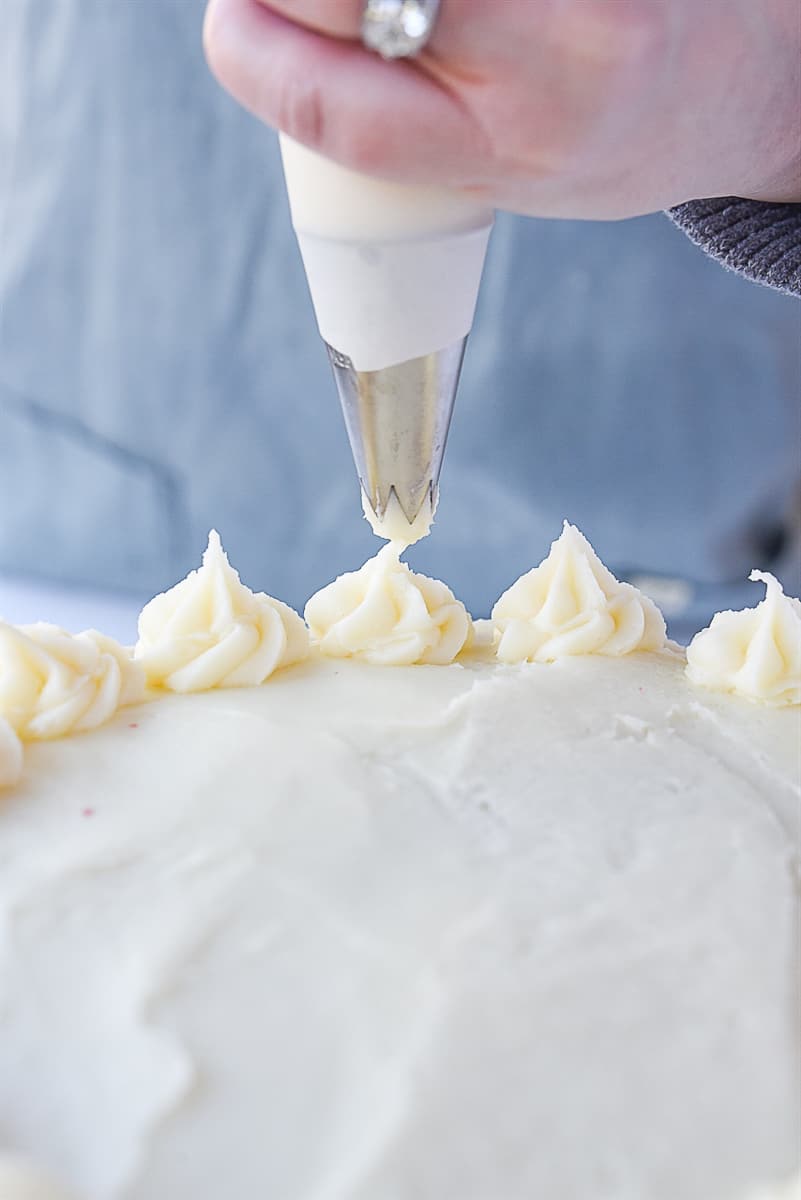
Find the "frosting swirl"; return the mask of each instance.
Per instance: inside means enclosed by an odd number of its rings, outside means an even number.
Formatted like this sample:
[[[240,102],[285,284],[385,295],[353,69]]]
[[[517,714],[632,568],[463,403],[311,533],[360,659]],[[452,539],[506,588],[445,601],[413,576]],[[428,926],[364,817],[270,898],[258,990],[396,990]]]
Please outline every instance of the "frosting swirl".
[[[343,575],[314,595],[306,606],[305,617],[322,654],[332,657],[353,657],[376,665],[449,664],[470,641],[472,622],[464,606],[443,583],[412,572],[400,559],[402,544],[390,543],[356,572]]]
[[[216,531],[211,531],[201,567],[167,592],[152,599],[141,612],[139,620],[139,639],[133,655],[143,668],[149,684],[182,693],[200,691],[218,687],[256,686],[262,683],[277,669],[302,660],[308,655],[309,635],[301,618],[290,607],[262,593],[254,593],[241,583],[238,573],[231,567]]]
[[[724,611],[716,614],[708,627],[696,635],[687,649],[687,675],[692,683],[720,691],[731,692],[776,706],[801,704],[801,601],[785,595],[779,581],[770,574],[755,570],[750,574],[750,580],[763,582],[767,589],[765,599],[754,608],[740,611]]]
[[[654,603],[630,584],[619,582],[599,559],[589,543],[577,528],[565,522],[561,536],[553,543],[549,554],[543,562],[516,581],[500,598],[493,609],[492,616],[496,633],[498,659],[510,663],[525,661],[548,662],[567,656],[593,654],[620,656],[634,651],[661,649],[666,643],[666,629],[663,617]]]
[[[54,625],[40,623],[15,627],[2,622],[0,626],[0,713],[22,739],[46,739],[95,728],[108,720],[120,706],[140,700],[145,692],[142,671],[133,663],[130,652],[113,640],[93,630],[73,635]]]
[[[0,787],[6,787],[15,784],[19,779],[22,773],[23,759],[22,743],[10,723],[4,718],[0,716]]]

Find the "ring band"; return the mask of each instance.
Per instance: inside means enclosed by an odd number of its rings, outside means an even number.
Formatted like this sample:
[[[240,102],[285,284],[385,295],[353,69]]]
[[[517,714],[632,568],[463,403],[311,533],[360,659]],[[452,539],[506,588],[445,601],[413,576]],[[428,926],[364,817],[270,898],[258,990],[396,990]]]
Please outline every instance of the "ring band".
[[[441,0],[366,0],[363,16],[361,34],[364,45],[387,59],[415,56],[426,45],[433,31]]]

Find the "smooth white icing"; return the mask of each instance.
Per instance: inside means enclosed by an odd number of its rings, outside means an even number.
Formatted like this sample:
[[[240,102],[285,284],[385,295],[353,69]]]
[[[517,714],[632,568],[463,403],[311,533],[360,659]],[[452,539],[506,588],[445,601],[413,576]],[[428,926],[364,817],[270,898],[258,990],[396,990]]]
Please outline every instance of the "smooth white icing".
[[[664,619],[654,603],[630,584],[619,582],[598,558],[590,544],[577,528],[565,522],[561,536],[552,545],[549,555],[540,565],[518,579],[500,598],[493,609],[492,618],[497,631],[497,653],[500,660],[509,663],[525,661],[548,662],[567,656],[594,654],[620,656],[636,651],[661,649],[666,644],[666,629]]]
[[[144,677],[139,667],[133,663],[130,652],[113,640],[93,630],[73,635],[56,626],[44,623],[16,626],[0,622],[0,712],[22,739],[51,738],[89,730],[107,721],[120,706],[138,701],[144,696]]]
[[[340,658],[354,657],[376,665],[448,664],[469,644],[472,622],[464,606],[443,583],[413,572],[399,557],[404,547],[391,542],[356,572],[345,574],[314,595],[305,608],[305,619],[323,655]]]
[[[797,705],[801,703],[801,601],[785,595],[779,581],[770,574],[754,570],[749,579],[763,582],[767,589],[765,599],[754,608],[737,612],[726,611],[715,614],[709,627],[696,635],[687,650],[687,675],[693,683],[709,688],[737,694],[773,705]]]
[[[258,686],[280,668],[302,660],[308,653],[308,634],[302,619],[289,606],[264,594],[251,592],[241,581],[224,552],[217,532],[211,531],[201,567],[164,594],[157,596],[144,607],[139,619],[139,637],[134,656],[144,669],[149,684],[177,692],[194,692],[216,687]]]
[[[276,1196],[358,1200],[409,1196],[587,1200],[605,1179],[609,1195],[665,1200],[742,1200],[795,1168],[799,1122],[797,926],[798,710],[745,706],[732,697],[692,690],[678,656],[571,657],[539,672],[466,656],[452,667],[387,668],[317,657],[277,676],[268,687],[163,698],[122,712],[89,736],[27,746],[24,790],[3,798],[0,834],[0,1124],[6,1144],[27,1151],[86,1200]]]
[[[16,732],[10,724],[4,717],[0,716],[0,787],[7,787],[16,784],[21,776],[23,765],[23,751],[22,744]]]

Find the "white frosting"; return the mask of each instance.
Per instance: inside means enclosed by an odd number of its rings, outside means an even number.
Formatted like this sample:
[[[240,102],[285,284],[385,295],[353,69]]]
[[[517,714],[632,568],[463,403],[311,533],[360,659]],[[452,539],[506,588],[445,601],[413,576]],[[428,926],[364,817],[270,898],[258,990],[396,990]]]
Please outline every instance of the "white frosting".
[[[7,720],[0,715],[0,787],[7,787],[17,783],[21,775],[23,766],[23,753],[22,744],[16,732]]]
[[[402,184],[369,176],[338,164],[282,134],[280,140],[293,226],[299,232],[349,243],[382,243],[388,241],[412,242],[441,234],[467,232],[493,224],[493,209],[466,191],[427,185]]]
[[[320,332],[326,342],[351,359],[357,371],[374,371],[457,344],[470,332],[493,218],[493,210],[465,191],[396,183],[365,176],[328,160],[283,136],[281,140],[291,213],[305,267]]]
[[[443,665],[452,662],[470,641],[472,622],[464,606],[444,584],[415,573],[398,558],[404,546],[391,542],[356,572],[343,575],[313,596],[305,608],[305,618],[323,655],[340,658],[352,657],[380,666],[403,666],[419,663]]]
[[[23,739],[44,739],[90,730],[108,721],[120,706],[140,700],[144,693],[144,680],[140,668],[133,663],[130,652],[113,640],[93,630],[73,635],[56,626],[43,623],[19,626],[0,623],[0,713]]]
[[[429,498],[427,497],[413,522],[409,522],[396,496],[393,491],[382,518],[377,517],[367,497],[362,492],[362,505],[365,516],[374,532],[378,537],[397,544],[401,552],[429,534],[434,517],[434,512]]]
[[[89,737],[27,747],[24,790],[0,804],[0,1126],[5,1144],[31,1154],[84,1197],[217,1199],[221,1174],[230,1193],[360,1200],[411,1194],[587,1200],[602,1179],[615,1194],[659,1200],[752,1200],[760,1182],[784,1179],[796,1167],[799,1118],[796,937],[799,888],[790,865],[799,842],[798,711],[744,706],[727,696],[693,693],[677,656],[600,657],[664,645],[664,622],[647,599],[609,575],[577,530],[567,527],[544,564],[519,581],[495,607],[495,629],[509,656],[563,658],[552,670],[498,667],[484,621],[475,640],[469,615],[444,584],[412,573],[394,545],[313,597],[306,611],[323,655],[297,667],[271,685],[218,694],[213,686],[255,682],[308,652],[308,633],[295,612],[242,586],[213,533],[201,569],[144,610],[139,653],[153,681],[175,690],[213,689],[198,697],[168,696],[113,717],[114,708],[142,693],[142,674],[122,647],[92,632],[73,637],[51,626],[0,627],[0,765],[22,766],[17,727],[33,739],[112,719]],[[743,654],[758,657],[762,687],[778,687],[772,646],[784,654],[799,613],[767,580],[769,593]],[[0,1200],[65,1200],[42,1175],[0,1159]]]
[[[301,618],[289,606],[264,594],[254,593],[240,582],[239,574],[231,567],[216,531],[211,531],[201,567],[163,595],[157,596],[141,611],[135,657],[144,669],[149,684],[177,692],[196,692],[214,687],[258,686],[280,668],[302,660],[308,653],[308,633]]]
[[[562,534],[552,545],[549,555],[540,565],[521,577],[501,597],[493,608],[492,617],[497,632],[499,660],[510,663],[525,661],[548,662],[568,656],[593,654],[620,656],[636,651],[661,649],[666,643],[666,629],[664,619],[654,603],[630,584],[619,582],[602,563],[586,539],[577,528],[565,522]]]
[[[785,595],[779,581],[769,574],[754,570],[749,579],[765,583],[767,592],[764,600],[754,608],[738,612],[724,611],[715,615],[709,627],[696,635],[687,650],[687,675],[693,683],[712,689],[729,692],[773,705],[796,705],[801,703],[801,601]]]
[[[173,696],[126,710],[89,736],[26,746],[25,788],[0,803],[0,1126],[4,1143],[34,1157],[85,1200],[220,1200],[220,1196],[372,1200],[394,1197],[585,1200],[600,1195],[653,1200],[750,1200],[759,1187],[786,1178],[797,1164],[799,1119],[797,922],[798,710],[757,707],[689,686],[681,660],[665,655],[567,657],[547,670],[507,667],[469,654],[450,667],[383,668],[314,654],[266,687]]]

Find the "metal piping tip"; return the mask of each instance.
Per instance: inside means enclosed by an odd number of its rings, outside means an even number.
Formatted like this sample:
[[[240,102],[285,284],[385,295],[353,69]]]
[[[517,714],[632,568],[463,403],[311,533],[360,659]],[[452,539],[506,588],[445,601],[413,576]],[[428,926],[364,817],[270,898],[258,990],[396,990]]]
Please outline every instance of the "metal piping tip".
[[[436,352],[376,371],[358,372],[349,358],[332,347],[327,347],[340,399],[353,456],[365,501],[371,508],[379,525],[396,504],[411,527],[426,505],[432,515],[437,503],[439,478],[467,340],[466,336],[456,344]]]

